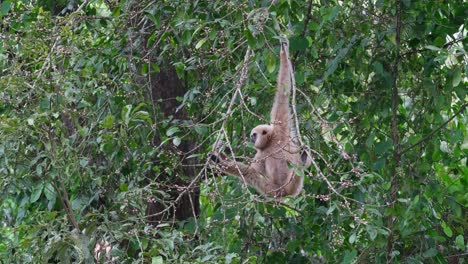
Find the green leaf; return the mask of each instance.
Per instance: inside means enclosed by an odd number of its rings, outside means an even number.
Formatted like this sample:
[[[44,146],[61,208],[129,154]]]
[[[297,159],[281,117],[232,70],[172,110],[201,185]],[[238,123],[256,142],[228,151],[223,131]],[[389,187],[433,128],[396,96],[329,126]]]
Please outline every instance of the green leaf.
[[[82,209],[85,204],[85,200],[83,196],[77,196],[79,197],[75,197],[71,202],[71,206],[73,210],[78,210]]]
[[[249,30],[245,30],[244,33],[245,37],[247,38],[248,44],[251,47],[255,47],[256,45],[256,41],[255,39]]]
[[[150,263],[155,264],[163,264],[164,262],[162,256],[158,256],[156,257],[152,257],[152,262]]]
[[[375,240],[375,238],[376,238],[378,234],[377,229],[370,225],[367,225],[366,228],[366,230],[371,240]]]
[[[428,258],[432,258],[437,255],[438,251],[434,248],[431,248],[427,250],[423,253],[423,257]]]
[[[309,45],[309,41],[306,38],[302,37],[294,37],[290,39],[290,49],[291,51],[295,51],[306,50],[307,49]]]
[[[310,49],[310,51],[314,59],[317,59],[318,57],[318,53],[316,48],[312,46]]]
[[[169,137],[180,131],[179,127],[172,127],[170,128],[166,131],[166,135]]]
[[[323,16],[323,20],[324,22],[328,21],[332,21],[337,16],[341,9],[341,7],[339,6],[334,6],[334,7],[328,10],[329,12]]]
[[[89,160],[86,158],[81,158],[79,162],[81,167],[84,168],[88,165]]]
[[[115,118],[112,114],[108,114],[104,120],[103,119],[102,126],[105,128],[112,128],[114,124],[115,120]]]
[[[337,208],[337,206],[334,202],[327,211],[326,214],[329,215]]]
[[[442,221],[441,225],[445,234],[449,237],[452,237],[453,233],[453,232],[449,226],[443,221]]]
[[[376,171],[381,169],[385,167],[386,161],[386,159],[385,158],[381,158],[379,159],[375,162],[372,165],[372,169]]]
[[[342,262],[340,263],[343,264],[348,264],[353,263],[355,259],[357,256],[357,251],[353,249],[354,250],[348,250],[346,251]]]
[[[32,203],[36,202],[40,197],[42,193],[44,184],[41,184],[37,185],[34,189],[32,195],[31,193],[30,202]]]
[[[189,45],[191,42],[192,38],[194,34],[193,35],[192,31],[187,30],[183,32],[182,37],[184,45]]]
[[[465,245],[464,238],[462,235],[458,235],[455,240],[455,243],[456,245],[459,250],[463,250],[465,249]]]
[[[392,146],[392,140],[391,139],[381,142],[379,142],[375,144],[375,154],[377,155],[381,155],[388,151]]]
[[[149,66],[147,63],[144,63],[141,68],[141,74],[145,75],[146,74],[147,74]]]
[[[2,16],[4,16],[10,11],[11,7],[11,2],[9,1],[3,1],[1,5],[1,12]]]
[[[121,117],[125,124],[128,125],[130,121],[130,115],[132,107],[132,105],[128,105],[124,106],[121,113]]]
[[[432,45],[430,45],[426,46],[427,49],[435,51],[440,51],[441,49],[437,47]]]
[[[128,185],[126,184],[121,184],[119,187],[119,189],[123,192],[127,192],[128,190]]]
[[[173,141],[172,141],[175,146],[179,146],[181,142],[181,138],[180,138],[176,136],[176,137],[173,138]]]
[[[268,53],[267,62],[267,69],[268,73],[273,73],[276,67],[276,60],[274,54],[271,52]]]
[[[195,48],[196,49],[200,49],[207,40],[208,39],[204,38],[200,40],[199,40],[196,45]]]
[[[54,188],[53,187],[50,183],[47,183],[44,187],[43,192],[46,197],[48,201],[48,209],[51,210],[54,206],[56,199],[57,195]]]
[[[196,124],[194,127],[196,133],[203,136],[207,134],[208,130],[207,127],[200,124]]]
[[[460,84],[461,80],[461,73],[460,69],[456,69],[453,75],[452,83],[453,87],[457,87]]]
[[[356,240],[356,233],[353,233],[349,238],[348,240],[350,244],[353,244]]]
[[[56,196],[56,194],[55,190],[51,184],[49,183],[47,183],[44,187],[43,192],[46,197],[49,201],[51,200],[55,200]]]

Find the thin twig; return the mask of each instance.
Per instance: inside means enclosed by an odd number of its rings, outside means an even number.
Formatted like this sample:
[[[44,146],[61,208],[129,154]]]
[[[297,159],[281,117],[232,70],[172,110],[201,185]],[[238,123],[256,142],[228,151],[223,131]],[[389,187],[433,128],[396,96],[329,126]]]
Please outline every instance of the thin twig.
[[[443,128],[458,115],[463,112],[468,105],[468,103],[464,103],[458,111],[446,121],[439,126],[421,139],[412,145],[404,149],[397,154],[402,155],[413,148],[419,145],[431,137],[437,132]]]
[[[221,139],[221,135],[226,126],[226,123],[228,118],[232,113],[232,109],[238,94],[241,96],[241,88],[243,83],[247,77],[247,70],[252,51],[251,51],[250,47],[248,47],[245,55],[243,64],[238,82],[236,84],[234,93],[232,97],[223,121],[214,144],[213,147],[218,146],[219,146],[219,142]]]

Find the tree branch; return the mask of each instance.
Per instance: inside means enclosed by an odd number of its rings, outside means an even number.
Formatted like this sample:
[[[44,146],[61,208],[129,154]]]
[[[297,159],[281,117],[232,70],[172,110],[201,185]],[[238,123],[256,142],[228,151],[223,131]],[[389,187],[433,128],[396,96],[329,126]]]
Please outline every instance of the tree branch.
[[[402,155],[413,148],[419,145],[431,137],[437,132],[443,128],[451,121],[457,116],[465,110],[468,105],[468,103],[464,103],[458,111],[446,121],[443,123],[438,127],[425,136],[417,142],[410,146],[404,149],[398,153],[400,156]]]
[[[313,2],[314,1],[310,0],[309,3],[307,11],[307,15],[305,20],[304,22],[304,26],[303,30],[301,34],[301,37],[303,37],[305,36],[308,24],[312,17],[312,10]],[[299,54],[299,51],[296,51],[293,56],[293,62],[296,62],[297,58]]]
[[[395,29],[396,33],[396,50],[395,59],[392,68],[393,76],[392,99],[392,138],[394,147],[393,152],[393,164],[391,174],[391,187],[388,204],[393,208],[397,198],[398,184],[398,168],[401,156],[399,150],[398,116],[398,100],[399,100],[397,83],[398,79],[398,73],[400,58],[401,26],[402,28],[401,15],[401,4],[399,0],[396,0],[396,25]],[[392,259],[392,254],[394,247],[394,241],[395,233],[393,228],[396,218],[390,214],[387,220],[387,226],[390,231],[387,243],[387,263],[390,263]]]
[[[426,52],[427,51],[431,51],[431,49],[426,48],[423,48],[419,49],[413,49],[400,54],[400,58],[404,58],[404,57],[418,53]],[[462,36],[461,38],[455,39],[444,44],[441,49],[447,49],[454,45],[455,44],[464,40],[467,37]]]

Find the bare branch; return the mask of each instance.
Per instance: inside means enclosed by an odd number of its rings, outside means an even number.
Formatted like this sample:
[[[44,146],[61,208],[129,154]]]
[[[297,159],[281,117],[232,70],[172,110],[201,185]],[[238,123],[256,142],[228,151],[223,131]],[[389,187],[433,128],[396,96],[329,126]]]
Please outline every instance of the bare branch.
[[[415,143],[399,152],[399,153],[397,154],[402,155],[413,148],[419,145],[430,138],[436,133],[443,128],[457,116],[465,110],[468,105],[468,103],[464,103],[459,110],[446,121],[439,126],[421,139]]]

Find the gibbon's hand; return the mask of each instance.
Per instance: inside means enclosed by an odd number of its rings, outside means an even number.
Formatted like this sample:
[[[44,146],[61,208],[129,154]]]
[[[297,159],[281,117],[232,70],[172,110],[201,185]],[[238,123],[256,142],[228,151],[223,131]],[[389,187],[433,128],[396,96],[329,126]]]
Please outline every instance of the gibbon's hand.
[[[208,152],[208,155],[210,159],[209,161],[210,163],[219,164],[221,161],[219,157],[218,153],[214,152],[210,152],[209,154]]]
[[[209,162],[219,167],[220,166],[224,163],[229,159],[224,153],[220,152],[212,152],[208,153],[209,158]]]
[[[290,53],[289,52],[289,43],[287,39],[283,40],[281,40],[281,46],[282,52]]]
[[[217,154],[213,152],[212,152],[208,154],[210,157],[210,162],[212,163],[219,164],[220,162],[220,160]]]

